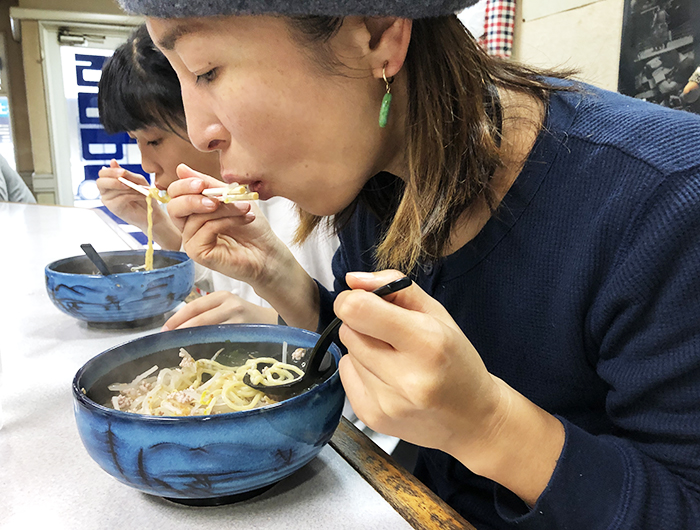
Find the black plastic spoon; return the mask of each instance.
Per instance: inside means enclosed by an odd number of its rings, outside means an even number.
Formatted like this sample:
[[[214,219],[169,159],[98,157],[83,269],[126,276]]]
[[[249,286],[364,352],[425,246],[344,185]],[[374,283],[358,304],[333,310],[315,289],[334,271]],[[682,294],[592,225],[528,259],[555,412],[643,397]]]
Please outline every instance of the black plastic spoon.
[[[342,323],[339,318],[335,318],[325,329],[317,341],[307,358],[307,368],[303,375],[294,380],[276,385],[252,384],[249,374],[245,374],[243,381],[246,385],[263,392],[269,396],[280,400],[290,397],[309,385],[309,381],[314,379],[319,375],[321,363],[327,350],[332,342],[336,339],[338,330]],[[407,276],[376,289],[373,293],[382,297],[408,287],[413,282]],[[257,369],[264,369],[263,365],[272,366],[268,363],[260,363]]]
[[[95,265],[101,274],[108,277],[111,273],[107,265],[91,244],[87,244],[80,244],[81,248],[94,265]]]

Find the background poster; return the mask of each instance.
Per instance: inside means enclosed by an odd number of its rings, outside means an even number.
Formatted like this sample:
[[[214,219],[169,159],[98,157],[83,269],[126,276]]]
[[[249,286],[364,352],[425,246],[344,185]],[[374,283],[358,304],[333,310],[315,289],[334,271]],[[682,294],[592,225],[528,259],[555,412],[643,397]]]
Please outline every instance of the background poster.
[[[700,66],[700,0],[625,0],[619,80],[618,89],[621,93],[669,107],[700,113],[700,91],[682,95],[691,74]]]

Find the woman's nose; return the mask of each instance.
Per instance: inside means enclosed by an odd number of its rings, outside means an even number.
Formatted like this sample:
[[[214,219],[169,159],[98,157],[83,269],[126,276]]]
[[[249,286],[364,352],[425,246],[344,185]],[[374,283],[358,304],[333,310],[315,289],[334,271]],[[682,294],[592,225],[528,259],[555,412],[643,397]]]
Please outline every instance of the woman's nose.
[[[186,117],[188,135],[191,143],[200,151],[210,151],[223,150],[226,144],[228,137],[228,132],[219,120],[216,114],[200,96],[198,99],[190,95],[188,91],[183,89],[182,94]]]
[[[202,116],[190,118],[191,114],[187,114],[187,131],[191,142],[198,150],[206,152],[219,150],[223,150],[226,143],[227,132],[221,124],[213,120],[207,121],[201,120]]]

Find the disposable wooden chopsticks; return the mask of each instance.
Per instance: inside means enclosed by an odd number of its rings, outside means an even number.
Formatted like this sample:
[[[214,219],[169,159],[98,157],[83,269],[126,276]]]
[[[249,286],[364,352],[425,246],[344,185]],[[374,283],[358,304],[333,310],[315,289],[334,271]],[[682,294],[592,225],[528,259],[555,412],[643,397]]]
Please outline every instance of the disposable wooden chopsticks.
[[[235,184],[230,185],[230,186],[218,188],[211,188],[203,190],[202,194],[208,197],[217,199],[225,203],[242,200],[259,200],[259,195],[255,192],[249,192],[247,186]]]
[[[211,188],[203,190],[202,194],[208,197],[217,199],[225,203],[241,200],[258,200],[259,196],[257,192],[249,192],[247,186],[233,184],[229,186],[217,188]],[[122,177],[118,177],[119,181],[145,196],[150,196],[150,188],[145,186],[136,184],[129,180]]]
[[[148,197],[150,194],[149,188],[145,186],[136,184],[129,180],[122,177],[118,177],[118,180],[122,183],[133,189],[138,192]]]

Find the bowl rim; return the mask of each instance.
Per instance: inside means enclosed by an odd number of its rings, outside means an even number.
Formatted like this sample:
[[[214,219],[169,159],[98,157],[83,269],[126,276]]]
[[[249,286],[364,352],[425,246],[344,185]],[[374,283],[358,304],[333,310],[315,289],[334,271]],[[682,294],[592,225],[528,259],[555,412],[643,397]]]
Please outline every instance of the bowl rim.
[[[156,249],[153,253],[175,258],[181,258],[179,262],[166,267],[162,267],[148,271],[143,270],[110,274],[110,276],[106,277],[99,273],[93,274],[88,274],[65,272],[55,270],[56,267],[64,263],[77,258],[81,258],[89,259],[84,255],[77,255],[59,259],[49,263],[45,267],[44,271],[46,276],[61,276],[72,277],[95,278],[122,278],[132,275],[151,275],[160,273],[174,268],[188,266],[194,263],[191,259],[185,252],[160,249]],[[100,252],[100,256],[106,256],[124,254],[145,254],[146,249],[132,249],[126,250]]]
[[[328,378],[318,385],[303,393],[279,402],[247,410],[205,415],[187,416],[157,416],[121,411],[99,404],[88,397],[78,386],[78,381],[87,369],[89,364],[119,348],[132,343],[161,334],[191,333],[194,329],[253,329],[257,328],[268,329],[284,328],[291,330],[293,334],[306,335],[315,340],[320,336],[318,333],[296,327],[273,324],[220,324],[216,325],[201,326],[157,332],[133,338],[111,347],[92,357],[82,365],[73,378],[72,391],[75,405],[81,405],[97,413],[113,415],[118,418],[125,418],[134,421],[161,424],[176,422],[181,425],[183,422],[192,423],[223,421],[232,417],[253,416],[283,407],[300,400],[305,399],[333,383],[339,376],[338,364],[342,355],[338,344],[332,343],[328,350],[334,357],[336,364],[336,369]]]

